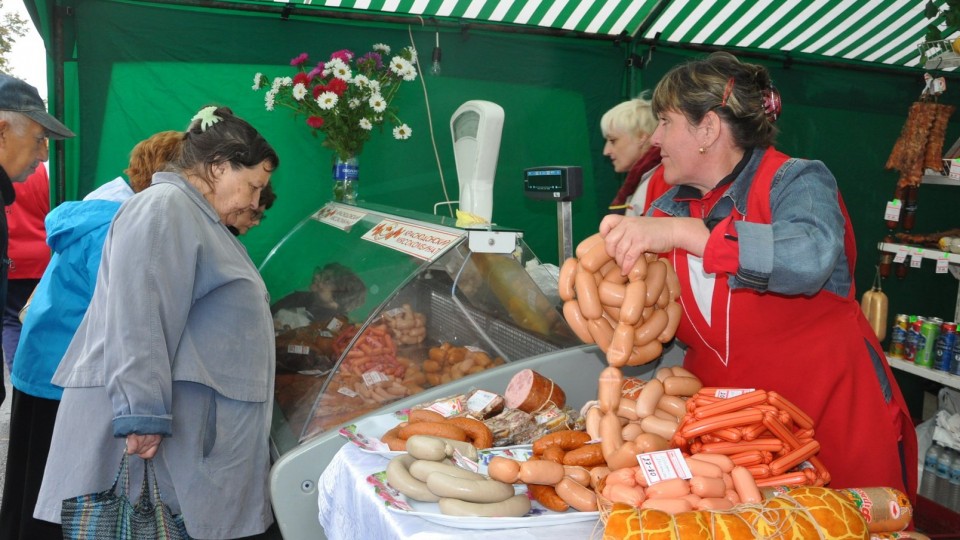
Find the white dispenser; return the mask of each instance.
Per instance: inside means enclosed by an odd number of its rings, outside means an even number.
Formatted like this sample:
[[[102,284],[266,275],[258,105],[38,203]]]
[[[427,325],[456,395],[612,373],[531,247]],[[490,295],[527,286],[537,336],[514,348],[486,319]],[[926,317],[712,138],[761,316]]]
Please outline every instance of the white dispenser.
[[[492,102],[480,100],[471,100],[462,104],[452,115],[450,123],[460,190],[459,203],[460,210],[473,214],[492,223],[493,186],[500,146],[504,116],[504,111],[502,107]]]

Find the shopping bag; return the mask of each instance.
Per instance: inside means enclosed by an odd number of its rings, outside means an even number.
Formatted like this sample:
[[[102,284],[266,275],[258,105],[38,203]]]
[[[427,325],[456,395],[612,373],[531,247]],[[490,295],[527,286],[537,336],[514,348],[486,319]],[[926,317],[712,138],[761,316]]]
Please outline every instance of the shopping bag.
[[[129,498],[129,471],[128,456],[125,452],[112,487],[104,491],[66,499],[62,503],[61,521],[65,540],[189,540],[182,517],[178,515],[174,516],[168,506],[162,502],[152,460],[146,460],[140,498],[134,503]]]

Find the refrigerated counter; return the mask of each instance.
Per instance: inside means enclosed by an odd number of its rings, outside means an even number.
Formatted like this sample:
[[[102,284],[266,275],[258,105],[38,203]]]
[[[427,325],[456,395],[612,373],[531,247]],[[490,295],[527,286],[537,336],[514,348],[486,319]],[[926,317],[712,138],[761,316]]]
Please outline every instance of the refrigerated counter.
[[[325,538],[318,520],[316,480],[347,439],[338,434],[339,428],[370,416],[388,413],[477,388],[502,393],[515,372],[531,367],[565,389],[568,403],[577,407],[595,398],[597,377],[606,364],[598,348],[581,344],[560,314],[555,282],[523,241],[522,233],[490,226],[473,229],[457,228],[454,219],[379,206],[329,203],[296,225],[272,250],[259,269],[270,292],[277,342],[277,372],[271,441],[275,459],[269,485],[275,514],[285,540]]]

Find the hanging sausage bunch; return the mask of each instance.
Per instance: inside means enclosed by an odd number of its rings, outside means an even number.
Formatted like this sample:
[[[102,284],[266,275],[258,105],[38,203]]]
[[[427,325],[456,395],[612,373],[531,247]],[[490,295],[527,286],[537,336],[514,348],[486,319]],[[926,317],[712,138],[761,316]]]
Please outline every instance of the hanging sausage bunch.
[[[568,259],[561,265],[558,287],[560,298],[564,300],[563,311],[565,319],[580,339],[586,343],[595,343],[606,353],[608,365],[615,367],[643,365],[660,357],[664,345],[673,338],[682,316],[682,308],[677,301],[680,293],[679,279],[670,262],[649,252],[639,259],[626,275],[606,250],[602,238],[596,234],[582,241],[576,248],[576,256]]]

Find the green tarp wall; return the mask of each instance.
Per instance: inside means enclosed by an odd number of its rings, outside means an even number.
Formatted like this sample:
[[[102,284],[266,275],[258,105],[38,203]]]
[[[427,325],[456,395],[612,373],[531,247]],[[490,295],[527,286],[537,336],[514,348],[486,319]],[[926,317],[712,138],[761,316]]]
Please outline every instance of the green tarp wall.
[[[330,153],[287,110],[265,111],[261,94],[251,90],[254,72],[271,76],[292,74],[288,59],[307,51],[313,61],[323,60],[331,51],[348,48],[361,53],[380,41],[399,49],[413,40],[426,64],[434,43],[435,26],[362,23],[316,18],[291,18],[224,10],[200,10],[135,2],[86,0],[58,5],[64,15],[64,48],[67,53],[64,117],[80,136],[67,144],[67,198],[76,198],[123,172],[131,146],[157,130],[183,129],[200,105],[224,103],[258,127],[279,151],[283,163],[273,178],[279,199],[266,222],[243,239],[255,261],[260,261],[285,232],[329,198]],[[426,212],[445,199],[430,141],[427,101],[450,199],[456,199],[458,191],[449,127],[450,114],[467,99],[486,99],[502,105],[506,115],[495,189],[494,222],[525,231],[526,239],[543,261],[557,263],[556,204],[528,199],[522,194],[522,168],[544,165],[578,165],[584,168],[585,195],[573,203],[575,242],[593,233],[622,178],[614,173],[602,152],[598,121],[605,110],[633,92],[652,87],[667,69],[699,53],[658,44],[645,68],[625,67],[629,51],[647,58],[647,46],[628,47],[598,40],[525,35],[439,26],[443,58],[441,77],[426,75],[427,97],[418,81],[405,85],[395,103],[415,134],[408,142],[394,141],[388,132],[374,136],[361,157],[361,199]],[[837,177],[857,234],[859,255],[856,274],[859,294],[871,285],[879,255],[876,245],[886,233],[883,218],[885,202],[891,198],[898,174],[882,167],[924,82],[917,71],[872,72],[796,61],[790,63],[747,58],[768,65],[784,100],[779,147],[791,155],[824,160]],[[906,280],[885,280],[891,311],[953,318],[958,282],[947,274],[935,274],[931,260],[925,260],[921,269],[911,269]],[[955,227],[960,187],[923,185],[915,232],[932,232]],[[49,47],[53,44],[49,1],[28,1]],[[950,74],[944,102],[957,104],[957,77]],[[960,135],[956,114],[948,129],[945,149]]]

